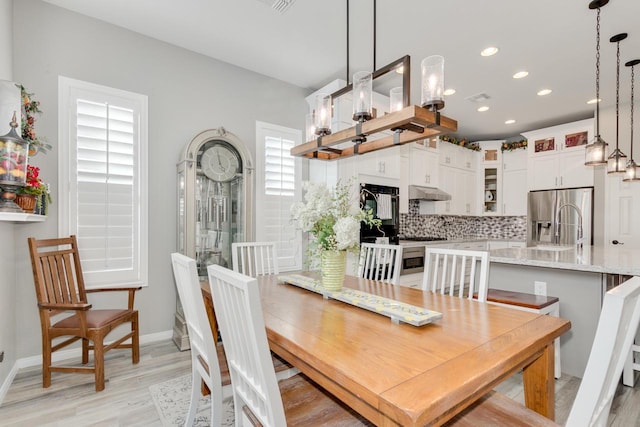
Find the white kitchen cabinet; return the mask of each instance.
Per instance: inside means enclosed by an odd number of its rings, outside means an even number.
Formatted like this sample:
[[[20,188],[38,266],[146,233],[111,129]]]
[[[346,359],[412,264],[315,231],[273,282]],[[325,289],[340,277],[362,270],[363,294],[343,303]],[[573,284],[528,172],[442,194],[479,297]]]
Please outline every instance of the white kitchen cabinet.
[[[400,147],[398,146],[357,156],[353,156],[356,160],[356,170],[358,174],[391,179],[399,181],[395,186],[399,186],[400,174]]]
[[[502,215],[519,216],[527,215],[527,159],[527,151],[523,149],[515,149],[517,150],[503,152],[502,175]]]
[[[448,201],[435,202],[436,206],[436,213],[440,214],[461,215],[476,215],[478,211],[478,200],[476,188],[476,173],[478,152],[473,151],[468,149],[445,142],[439,142],[439,151],[438,187],[450,194],[453,197]]]
[[[581,187],[594,185],[594,168],[584,165],[584,142],[591,140],[593,133],[593,119],[579,121],[523,133],[528,141],[528,172],[527,181],[529,190],[536,190]],[[587,133],[580,137],[577,135]],[[579,145],[574,145],[578,141]]]
[[[412,147],[409,153],[409,184],[414,185],[432,187],[438,187],[439,182],[438,177],[439,168],[438,167],[439,162],[438,153],[425,149],[416,147]]]
[[[446,166],[466,170],[473,171],[477,170],[477,162],[478,152],[444,141],[439,141],[438,144],[440,157],[439,155],[440,164]]]
[[[451,200],[434,202],[436,206],[436,214],[456,214],[454,204],[458,197],[454,193],[456,189],[457,170],[455,168],[446,166],[441,163],[438,170],[439,178],[439,188],[453,196]]]

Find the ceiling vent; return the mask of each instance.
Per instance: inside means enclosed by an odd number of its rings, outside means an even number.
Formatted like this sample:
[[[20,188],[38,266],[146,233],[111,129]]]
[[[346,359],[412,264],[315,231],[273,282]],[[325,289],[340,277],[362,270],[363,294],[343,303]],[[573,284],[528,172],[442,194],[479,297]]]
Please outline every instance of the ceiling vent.
[[[468,101],[475,103],[480,103],[488,100],[491,98],[488,94],[484,93],[478,93],[480,94],[473,95],[466,98],[464,98]]]
[[[259,0],[259,1],[268,5],[273,9],[281,13],[282,14],[288,10],[290,6],[294,3],[295,0]]]

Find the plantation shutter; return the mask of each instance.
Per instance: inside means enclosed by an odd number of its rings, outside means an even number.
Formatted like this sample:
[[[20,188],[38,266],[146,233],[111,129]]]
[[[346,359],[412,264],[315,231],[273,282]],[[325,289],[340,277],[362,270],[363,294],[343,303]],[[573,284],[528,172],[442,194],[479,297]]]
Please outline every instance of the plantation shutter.
[[[77,234],[83,270],[88,287],[108,284],[115,285],[146,285],[147,270],[146,163],[146,116],[146,97],[113,89],[114,93],[105,93],[109,89],[98,85],[96,91],[76,87],[68,88],[62,93],[69,94],[68,110],[69,147],[65,152],[68,157],[68,200],[61,208],[68,211],[60,214],[64,222],[68,217],[65,234]],[[85,83],[68,79],[70,84]]]
[[[284,271],[291,270],[297,270],[302,268],[302,245],[301,234],[290,221],[290,210],[293,203],[300,200],[301,194],[301,169],[299,160],[290,155],[290,149],[301,141],[301,131],[258,122],[257,127],[257,155],[258,159],[257,184],[256,241],[277,242],[279,268]]]
[[[82,246],[83,269],[86,273],[125,270],[133,269],[134,236],[133,219],[135,214],[134,197],[134,154],[135,122],[132,110],[83,100],[77,100],[77,203],[78,207],[77,230]]]

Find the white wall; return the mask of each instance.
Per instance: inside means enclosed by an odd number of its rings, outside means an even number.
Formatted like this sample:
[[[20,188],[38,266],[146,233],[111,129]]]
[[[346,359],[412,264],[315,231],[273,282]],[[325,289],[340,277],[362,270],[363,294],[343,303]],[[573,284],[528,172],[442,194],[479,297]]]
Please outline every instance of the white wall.
[[[16,361],[15,316],[16,311],[14,306],[16,282],[16,271],[14,265],[15,258],[13,248],[15,243],[14,236],[14,225],[10,223],[0,222],[0,238],[3,248],[0,252],[0,298],[0,350],[5,352],[4,362],[0,363],[0,386],[4,381]],[[12,80],[12,13],[13,7],[12,0],[0,0],[0,80]]]
[[[141,334],[147,334],[170,330],[173,325],[175,295],[169,255],[176,248],[176,164],[182,149],[195,135],[204,130],[223,126],[246,143],[255,156],[255,120],[303,129],[306,106],[304,100],[305,90],[203,56],[36,0],[20,0],[14,2],[14,52],[14,80],[21,82],[41,103],[42,115],[36,123],[36,131],[55,147],[52,153],[35,156],[34,163],[40,167],[44,180],[52,184],[54,203],[48,220],[44,223],[19,226],[15,229],[18,284],[14,302],[17,308],[17,358],[40,354],[40,331],[26,242],[28,236],[41,238],[57,236],[57,134],[57,82],[60,75],[144,94],[149,97],[149,257],[150,261],[149,286],[137,294],[136,305],[140,312]],[[94,305],[101,306],[111,301],[91,299]]]

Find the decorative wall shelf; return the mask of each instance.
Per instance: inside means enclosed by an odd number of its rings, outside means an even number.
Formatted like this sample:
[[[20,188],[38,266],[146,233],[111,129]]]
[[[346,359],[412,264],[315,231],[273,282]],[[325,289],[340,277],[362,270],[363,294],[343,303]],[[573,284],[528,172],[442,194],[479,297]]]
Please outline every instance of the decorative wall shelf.
[[[48,216],[42,215],[24,213],[20,213],[0,212],[0,221],[19,223],[42,222],[46,220]]]
[[[393,112],[346,129],[316,139],[297,146],[291,149],[291,155],[326,160],[333,160],[374,151],[397,145],[403,144],[438,135],[457,131],[457,121],[425,108],[413,105],[406,107],[399,111]],[[355,144],[353,146],[341,149],[331,147],[344,142],[352,141],[388,130],[395,130],[393,134],[369,141]]]

